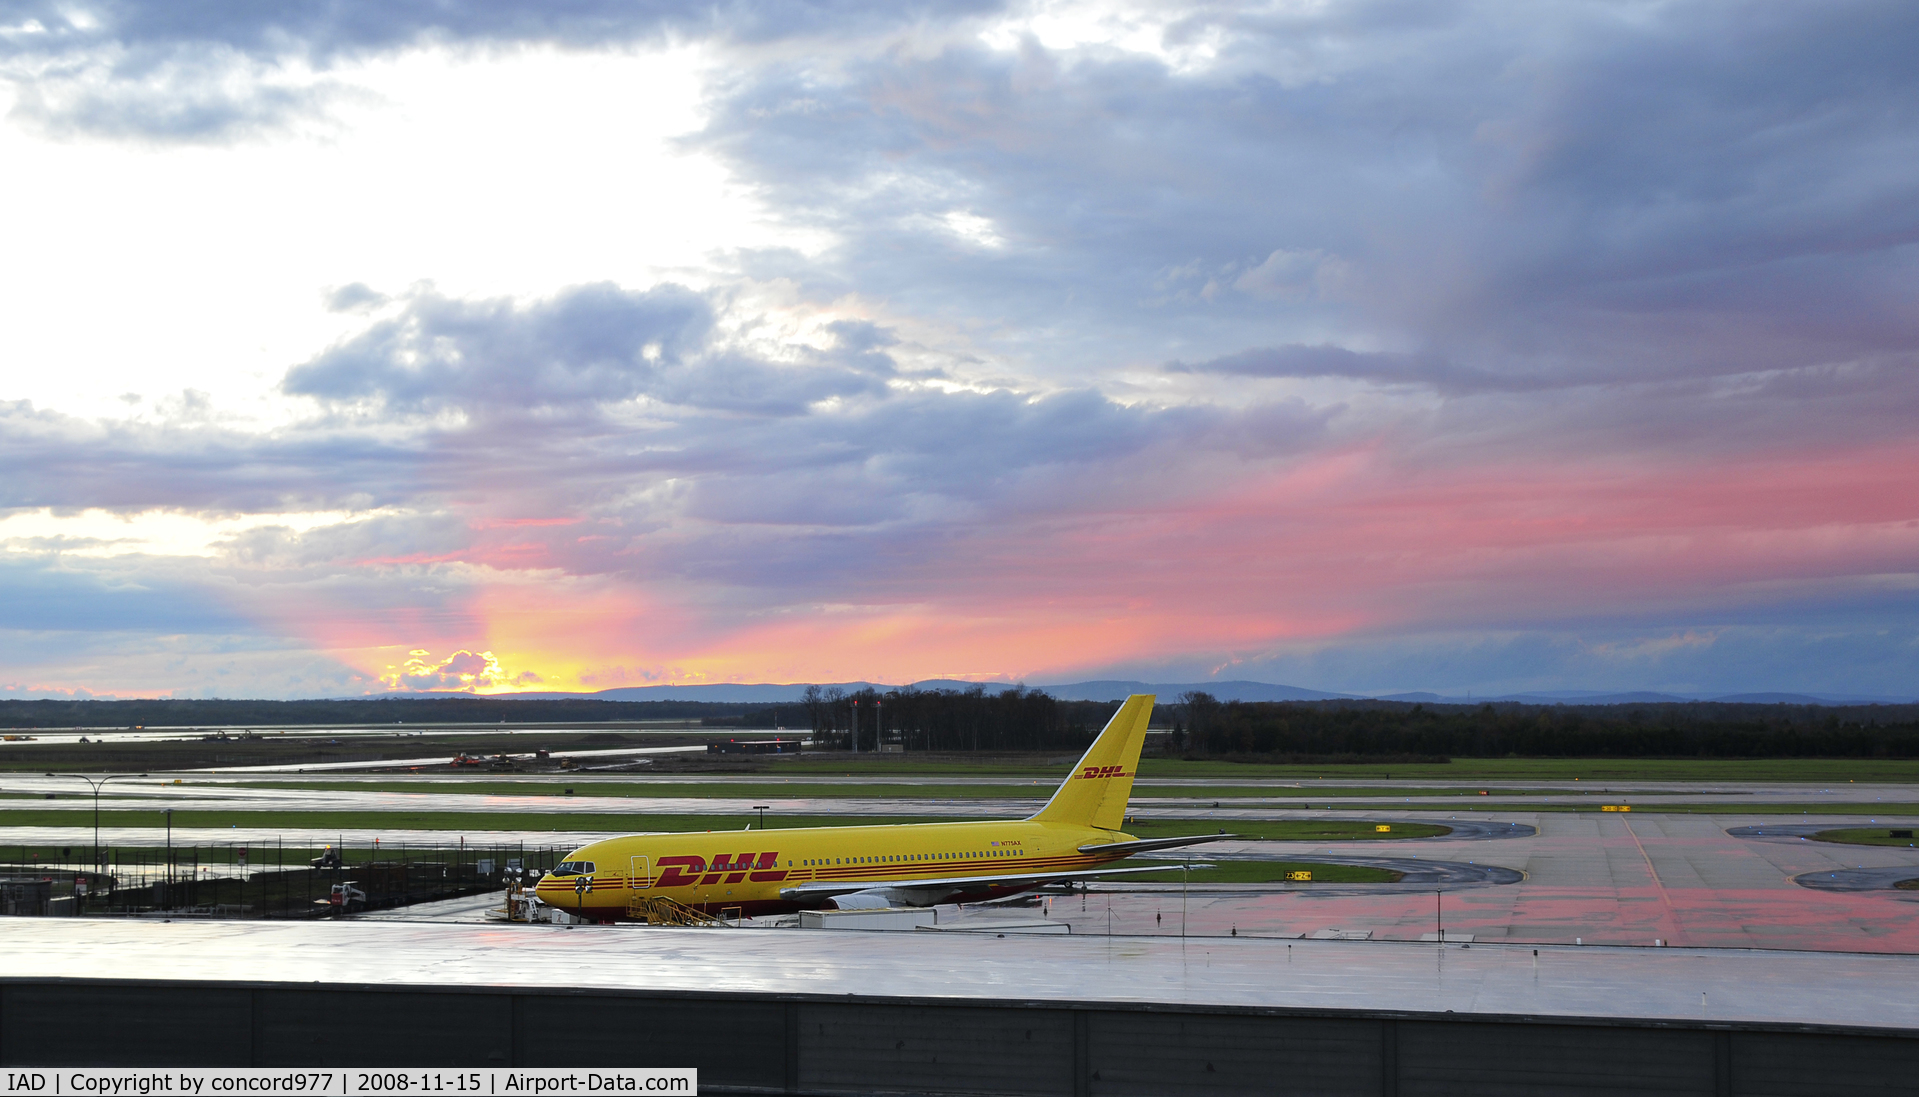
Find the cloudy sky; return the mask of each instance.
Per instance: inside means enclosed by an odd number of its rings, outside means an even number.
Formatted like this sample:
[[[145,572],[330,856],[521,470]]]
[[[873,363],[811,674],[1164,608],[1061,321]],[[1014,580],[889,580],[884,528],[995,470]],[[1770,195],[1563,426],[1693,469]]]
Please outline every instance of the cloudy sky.
[[[1252,679],[1338,691],[1601,689],[1914,695],[1919,663],[1919,12],[1912,3],[1478,2],[684,2],[346,0],[312,5],[0,0],[0,695],[338,696],[396,689],[575,690],[696,681]]]

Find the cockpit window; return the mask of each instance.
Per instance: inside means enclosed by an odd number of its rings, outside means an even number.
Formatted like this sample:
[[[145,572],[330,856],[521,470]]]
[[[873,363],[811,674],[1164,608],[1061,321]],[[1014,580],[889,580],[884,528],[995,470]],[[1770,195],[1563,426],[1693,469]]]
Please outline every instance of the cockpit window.
[[[596,868],[595,863],[590,861],[565,861],[558,864],[550,874],[556,877],[568,877],[593,874]]]

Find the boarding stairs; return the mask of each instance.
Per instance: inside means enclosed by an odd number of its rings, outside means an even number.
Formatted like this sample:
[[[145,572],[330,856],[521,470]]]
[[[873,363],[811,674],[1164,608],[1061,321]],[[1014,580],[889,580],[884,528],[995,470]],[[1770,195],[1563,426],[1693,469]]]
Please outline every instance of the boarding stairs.
[[[633,895],[629,900],[626,913],[630,919],[645,922],[650,925],[693,926],[724,926],[728,924],[721,919],[664,896]]]

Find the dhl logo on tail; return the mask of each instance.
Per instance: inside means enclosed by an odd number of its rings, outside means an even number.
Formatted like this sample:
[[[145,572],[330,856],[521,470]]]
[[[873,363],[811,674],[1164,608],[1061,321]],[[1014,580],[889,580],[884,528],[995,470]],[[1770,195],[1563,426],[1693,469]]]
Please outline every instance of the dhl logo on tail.
[[[1112,765],[1108,766],[1088,766],[1078,775],[1078,779],[1086,780],[1091,779],[1105,779],[1119,777],[1132,776],[1122,766]]]

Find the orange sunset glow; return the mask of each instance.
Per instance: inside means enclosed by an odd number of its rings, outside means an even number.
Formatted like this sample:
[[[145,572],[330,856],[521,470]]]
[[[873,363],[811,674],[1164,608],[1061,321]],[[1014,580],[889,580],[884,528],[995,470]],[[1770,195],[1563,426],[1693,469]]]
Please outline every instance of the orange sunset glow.
[[[1548,6],[1516,19],[1443,4],[1422,20],[1337,2],[1266,11],[1071,4],[1034,7],[541,11],[393,9],[377,19],[273,8],[34,17],[4,39],[17,109],[2,119],[15,221],[8,243],[0,521],[0,697],[347,697],[396,693],[575,693],[708,683],[1244,681],[1352,696],[1616,692],[1900,700],[1919,682],[1919,276],[1911,246],[1907,67],[1848,43],[1904,41],[1895,9]]]

